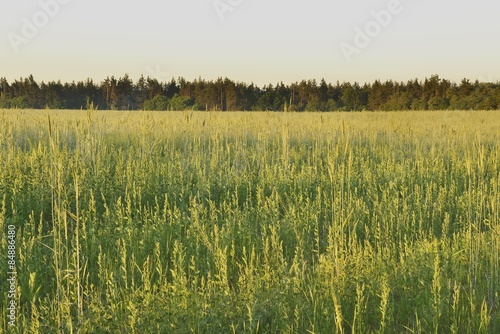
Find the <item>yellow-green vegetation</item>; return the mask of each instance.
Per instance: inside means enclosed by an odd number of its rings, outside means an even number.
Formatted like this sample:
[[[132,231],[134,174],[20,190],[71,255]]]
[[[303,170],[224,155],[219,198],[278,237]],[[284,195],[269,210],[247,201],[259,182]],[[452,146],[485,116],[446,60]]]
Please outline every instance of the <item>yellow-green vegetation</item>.
[[[137,112],[47,111],[0,111],[0,227],[5,237],[9,225],[16,225],[18,303],[16,333],[305,333],[500,333],[500,112],[298,113]],[[0,267],[2,329],[8,332],[6,259]],[[0,247],[3,259],[7,253],[7,238],[2,236]]]

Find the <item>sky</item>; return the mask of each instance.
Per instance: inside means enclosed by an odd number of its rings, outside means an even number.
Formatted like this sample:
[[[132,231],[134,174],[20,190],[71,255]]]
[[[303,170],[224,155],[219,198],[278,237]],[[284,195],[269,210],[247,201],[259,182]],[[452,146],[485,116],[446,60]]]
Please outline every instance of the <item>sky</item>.
[[[263,85],[282,81],[287,84],[305,79],[324,79],[328,82],[372,82],[377,79],[403,81],[417,78],[421,80],[434,74],[456,82],[465,79],[500,82],[500,1],[494,0],[359,0],[162,0],[0,0],[0,77],[5,77],[9,82],[32,74],[37,81],[56,81],[69,82],[90,79],[100,82],[108,76],[122,77],[127,73],[135,82],[141,74],[165,81],[180,77],[191,80],[201,77],[208,80],[226,77],[236,81]]]

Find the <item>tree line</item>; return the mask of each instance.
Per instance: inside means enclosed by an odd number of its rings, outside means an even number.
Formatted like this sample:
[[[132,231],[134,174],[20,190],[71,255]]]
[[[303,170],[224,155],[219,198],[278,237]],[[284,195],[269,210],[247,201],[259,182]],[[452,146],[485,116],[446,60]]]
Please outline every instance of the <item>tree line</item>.
[[[161,82],[154,78],[142,76],[135,82],[126,74],[118,79],[112,76],[96,84],[92,79],[64,84],[59,81],[43,82],[38,83],[32,75],[10,83],[4,78],[0,78],[0,108],[33,109],[88,109],[121,110],[211,110],[224,111],[228,110],[247,111],[347,111],[376,110],[485,110],[500,109],[500,83],[486,83],[464,79],[458,84],[434,75],[422,81],[416,79],[405,82],[397,82],[390,80],[383,82],[379,80],[364,84],[345,82],[327,83],[323,78],[319,83],[315,80],[304,80],[290,84],[279,83],[266,85],[259,87],[252,83],[235,82],[227,78],[214,80],[196,79],[190,82],[183,78],[173,79],[169,82]]]

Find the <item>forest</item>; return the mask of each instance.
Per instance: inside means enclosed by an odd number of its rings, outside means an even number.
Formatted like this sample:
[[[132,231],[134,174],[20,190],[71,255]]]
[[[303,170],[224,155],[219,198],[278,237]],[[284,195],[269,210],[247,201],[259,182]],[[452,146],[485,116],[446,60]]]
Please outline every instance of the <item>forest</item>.
[[[236,82],[227,78],[220,77],[216,80],[196,79],[190,82],[181,77],[167,82],[162,82],[154,78],[142,76],[135,82],[126,74],[118,79],[112,76],[98,83],[90,79],[83,81],[64,83],[60,81],[37,82],[32,75],[10,82],[5,78],[0,76],[0,108],[11,109],[88,109],[111,110],[146,110],[259,111],[321,111],[406,110],[494,110],[500,108],[500,83],[472,82],[465,78],[459,83],[440,78],[438,74],[424,80],[410,80],[405,83],[390,80],[383,82],[379,80],[361,85],[356,82],[328,83],[323,79],[319,82],[313,79],[287,84],[281,82],[260,87],[252,83]]]

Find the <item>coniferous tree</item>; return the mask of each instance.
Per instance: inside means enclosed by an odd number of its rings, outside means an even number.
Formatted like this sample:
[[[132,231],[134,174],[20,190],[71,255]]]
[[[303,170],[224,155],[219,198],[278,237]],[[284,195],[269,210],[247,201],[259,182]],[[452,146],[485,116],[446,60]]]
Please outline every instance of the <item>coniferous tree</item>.
[[[126,73],[123,78],[119,78],[116,84],[116,95],[115,108],[121,110],[128,110],[135,109],[136,105],[133,96],[133,82]]]
[[[127,74],[122,78],[108,77],[98,85],[91,79],[63,84],[59,81],[38,84],[32,75],[9,83],[5,78],[0,78],[0,108],[53,108],[80,109],[89,108],[134,110],[146,108],[160,109],[235,110],[301,111],[370,110],[385,110],[492,109],[500,108],[500,84],[475,82],[464,79],[458,84],[434,75],[421,82],[417,79],[408,81],[407,83],[375,80],[372,84],[366,83],[362,86],[357,83],[344,82],[333,85],[322,79],[319,84],[314,80],[304,80],[287,85],[282,82],[266,85],[261,88],[253,84],[247,84],[220,77],[214,81],[209,81],[199,78],[191,82],[183,78],[173,79],[167,83],[159,82],[157,79],[141,76],[135,84]]]

